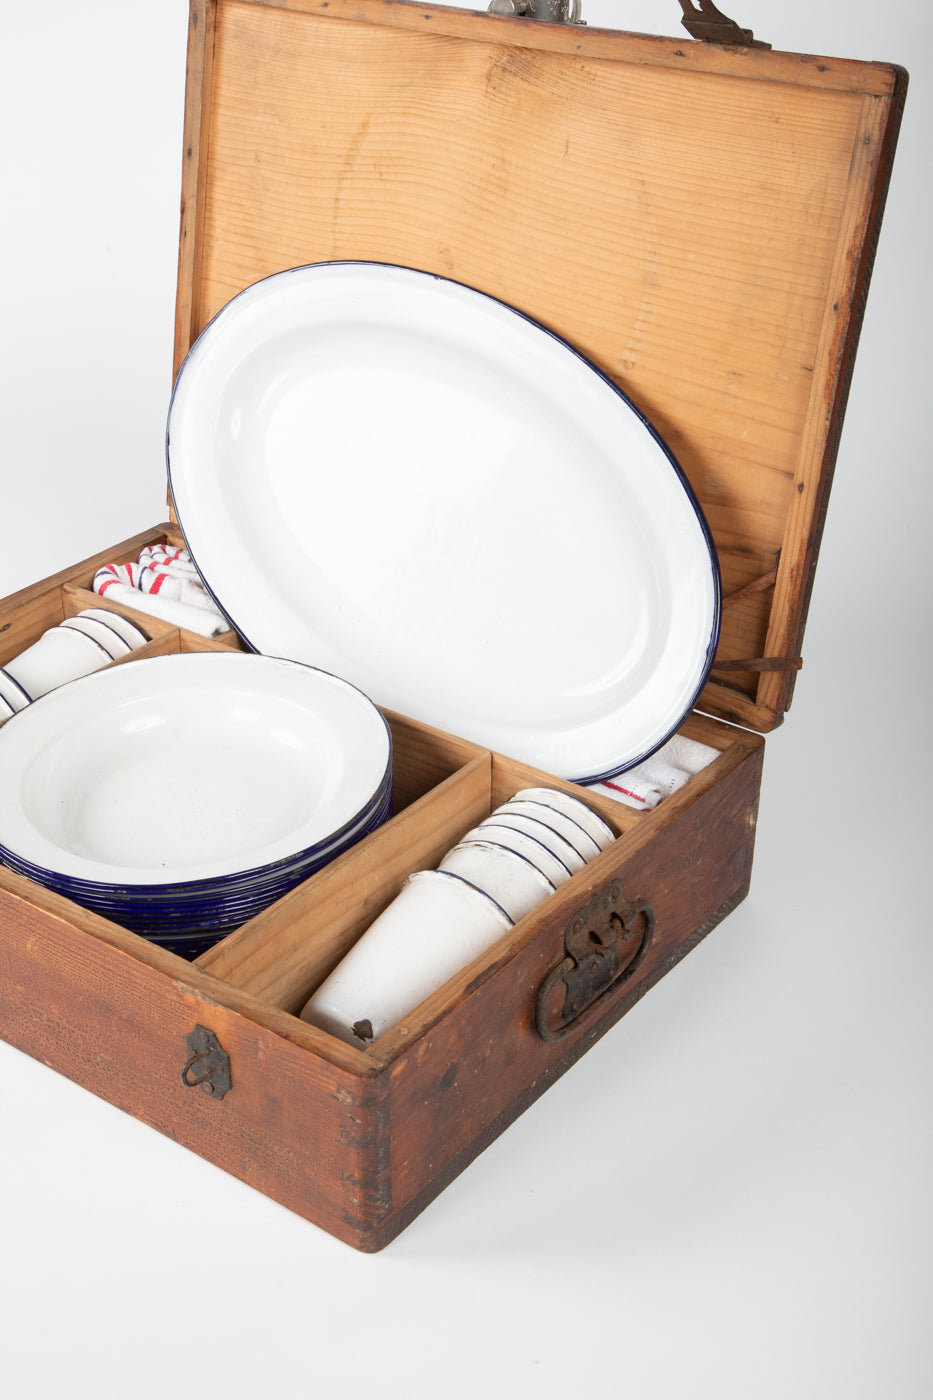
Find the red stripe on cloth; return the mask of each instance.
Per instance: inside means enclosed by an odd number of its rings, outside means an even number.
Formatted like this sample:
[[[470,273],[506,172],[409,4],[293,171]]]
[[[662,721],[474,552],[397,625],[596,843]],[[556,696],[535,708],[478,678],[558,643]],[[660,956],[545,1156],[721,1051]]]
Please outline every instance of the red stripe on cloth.
[[[616,783],[606,780],[603,785],[609,788],[633,799],[634,800],[646,805],[646,799],[640,795],[627,789]]]

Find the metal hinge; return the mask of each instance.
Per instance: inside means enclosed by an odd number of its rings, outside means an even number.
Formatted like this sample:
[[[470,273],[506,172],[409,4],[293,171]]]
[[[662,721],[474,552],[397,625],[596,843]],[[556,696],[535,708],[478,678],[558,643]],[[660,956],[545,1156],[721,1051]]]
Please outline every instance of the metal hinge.
[[[694,39],[715,44],[770,49],[772,45],[755,39],[751,30],[743,28],[725,15],[709,0],[679,0],[683,13],[682,24]],[[582,12],[582,0],[489,0],[488,12],[499,16],[518,17],[555,23],[583,25]]]
[[[734,21],[726,16],[709,0],[679,0],[683,13],[682,24],[694,39],[711,43],[770,49],[772,45],[755,39],[751,30],[742,28]]]

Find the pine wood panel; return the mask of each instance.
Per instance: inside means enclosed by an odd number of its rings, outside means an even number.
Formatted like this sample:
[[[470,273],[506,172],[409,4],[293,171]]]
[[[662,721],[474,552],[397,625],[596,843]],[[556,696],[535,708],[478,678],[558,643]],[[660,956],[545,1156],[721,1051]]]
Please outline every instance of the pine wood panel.
[[[384,713],[390,726],[393,746],[393,810],[399,812],[444,782],[458,770],[468,767],[486,751],[471,743],[386,709]]]
[[[203,240],[201,236],[202,191],[205,186],[208,154],[207,123],[210,103],[216,11],[216,0],[191,0],[189,11],[188,53],[186,73],[185,124],[179,235],[179,253],[175,324],[175,373],[200,328],[196,323],[196,307],[200,299],[200,265]]]
[[[754,595],[725,615],[720,660],[797,654],[859,309],[903,80],[894,68],[545,25],[379,0],[196,1],[186,134],[177,359],[200,327],[244,286],[288,266],[339,258],[396,262],[455,278],[509,302],[566,336],[627,391],[674,448],[711,522],[727,594],[780,566],[777,588]],[[715,676],[703,706],[766,730],[779,720],[792,690],[792,674]]]
[[[428,29],[473,40],[484,40],[491,36],[512,46],[572,56],[579,54],[613,58],[619,54],[620,38],[618,31],[587,27],[519,23],[489,14],[481,7],[475,12],[397,0],[243,0],[247,3],[377,25],[391,24],[396,27],[424,32]],[[833,57],[759,50],[692,42],[681,32],[677,38],[633,33],[623,36],[629,62],[675,68],[698,73],[718,73],[733,76],[752,75],[759,79],[890,96],[893,88],[891,65]],[[672,1],[671,8],[658,24],[677,20]]]

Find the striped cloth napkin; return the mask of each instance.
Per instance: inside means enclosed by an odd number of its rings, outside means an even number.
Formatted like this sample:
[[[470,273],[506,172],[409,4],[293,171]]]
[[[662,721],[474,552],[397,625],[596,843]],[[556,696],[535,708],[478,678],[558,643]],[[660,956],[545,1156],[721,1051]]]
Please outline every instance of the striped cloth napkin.
[[[229,630],[229,625],[207,591],[187,550],[163,545],[155,545],[144,548],[137,562],[105,565],[96,572],[93,582],[93,590],[110,601],[122,603],[208,638]]]
[[[637,810],[653,810],[661,800],[677,791],[694,775],[710,764],[719,754],[718,750],[676,734],[651,757],[611,779],[587,785],[591,791],[609,797]]]

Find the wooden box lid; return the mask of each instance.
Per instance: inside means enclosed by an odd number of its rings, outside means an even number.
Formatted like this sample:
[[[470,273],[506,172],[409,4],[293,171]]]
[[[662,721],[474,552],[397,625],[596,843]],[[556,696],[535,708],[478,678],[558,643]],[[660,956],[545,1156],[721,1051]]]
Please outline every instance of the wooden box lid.
[[[569,339],[619,384],[666,438],[697,492],[717,545],[727,599],[716,666],[699,708],[766,732],[780,722],[789,703],[853,359],[907,77],[893,66],[541,23],[392,0],[193,0],[191,11],[176,336],[176,368],[203,325],[238,291],[262,277],[299,264],[338,258],[399,263],[462,281],[516,306]]]

